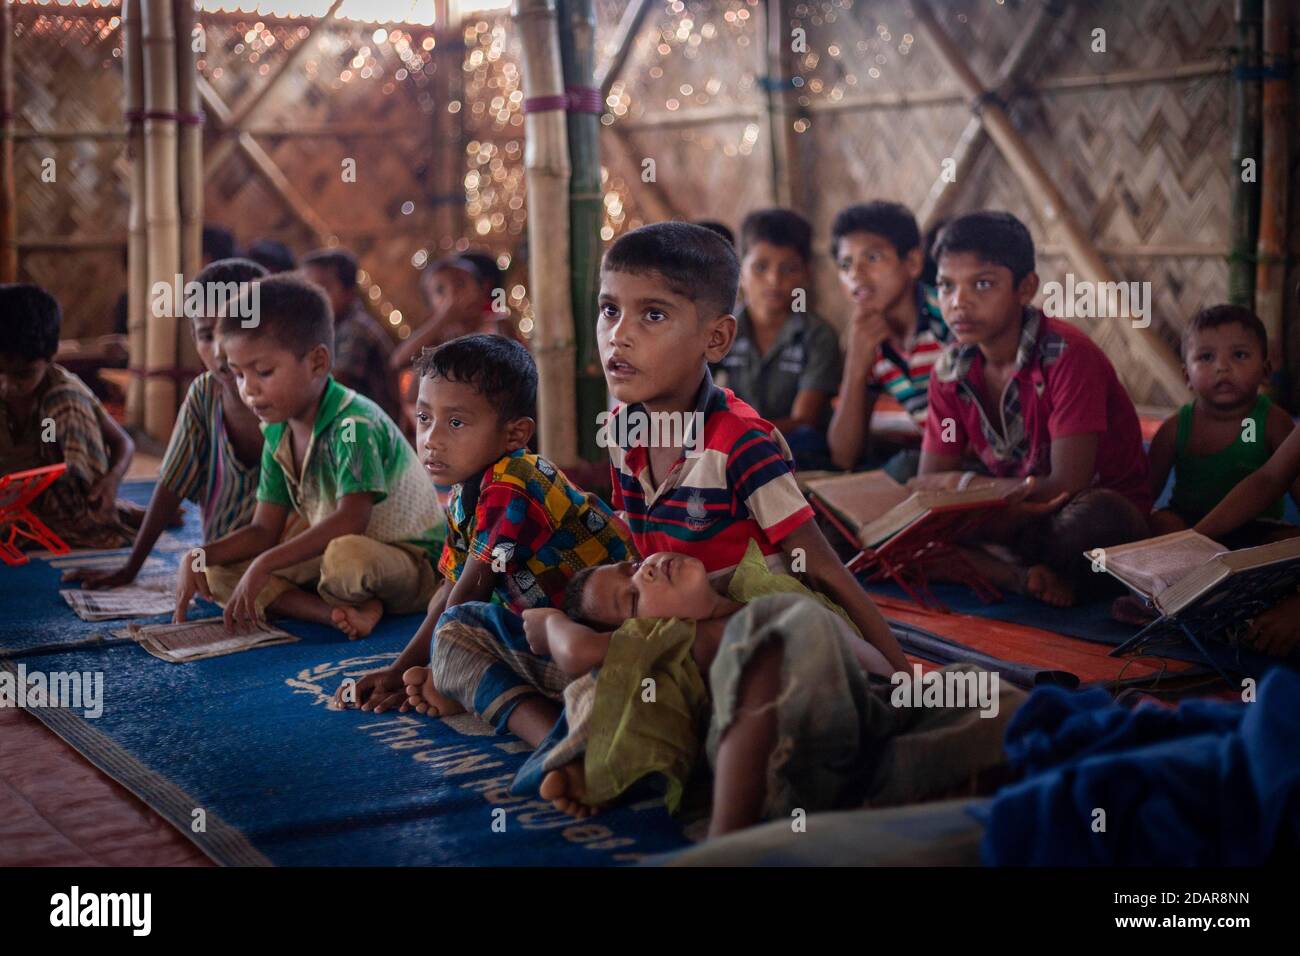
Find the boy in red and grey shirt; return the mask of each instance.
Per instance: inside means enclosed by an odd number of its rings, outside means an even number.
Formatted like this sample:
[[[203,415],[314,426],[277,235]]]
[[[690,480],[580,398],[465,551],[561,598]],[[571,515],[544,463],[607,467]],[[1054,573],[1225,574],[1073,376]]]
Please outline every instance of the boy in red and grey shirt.
[[[920,468],[921,476],[959,470],[964,459],[975,458],[984,471],[1000,477],[1032,477],[1034,481],[1026,499],[998,518],[996,530],[986,529],[986,540],[1011,545],[1018,562],[990,561],[984,552],[966,553],[996,585],[1062,606],[1071,605],[1089,567],[1083,552],[1117,545],[1147,535],[1145,517],[1151,506],[1146,460],[1137,413],[1107,357],[1083,332],[1029,305],[1038,289],[1032,238],[1024,225],[1007,212],[978,212],[961,217],[946,226],[935,245],[940,307],[956,340],[934,364]]]

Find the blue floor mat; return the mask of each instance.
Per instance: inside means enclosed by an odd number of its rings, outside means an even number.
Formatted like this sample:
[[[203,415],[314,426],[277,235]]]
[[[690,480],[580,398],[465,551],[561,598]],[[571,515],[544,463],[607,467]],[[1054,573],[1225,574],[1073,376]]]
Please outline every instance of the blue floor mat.
[[[508,785],[528,753],[523,744],[468,716],[438,721],[412,715],[330,711],[325,703],[341,680],[393,661],[420,622],[418,615],[385,619],[368,639],[351,643],[330,628],[280,621],[301,641],[182,665],[160,661],[133,644],[64,650],[0,661],[9,671],[100,672],[103,676],[102,715],[88,718],[80,711],[33,707],[28,711],[165,817],[217,862],[232,865],[606,865],[628,863],[683,847],[688,843],[657,798],[611,810],[579,823],[540,799],[510,796]],[[12,645],[14,628],[44,638],[108,631],[121,625],[80,623],[62,601],[47,602],[47,590],[55,589],[46,563],[38,559],[20,568],[0,568],[0,634]]]
[[[28,653],[35,649],[80,644],[124,626],[124,622],[84,622],[77,617],[58,593],[65,567],[77,564],[76,558],[62,557],[47,559],[32,556],[27,564],[16,568],[0,564],[0,657]],[[186,503],[182,527],[167,530],[168,534],[187,546],[193,547],[202,544],[201,522],[198,510],[192,503]],[[123,483],[119,497],[143,506],[147,504],[154,485],[151,480]],[[174,569],[183,552],[161,553],[156,548],[151,557]],[[168,615],[136,619],[143,623],[168,621]],[[119,556],[124,564],[130,553],[130,548],[107,553]],[[199,610],[196,617],[214,613],[210,607],[207,611]]]

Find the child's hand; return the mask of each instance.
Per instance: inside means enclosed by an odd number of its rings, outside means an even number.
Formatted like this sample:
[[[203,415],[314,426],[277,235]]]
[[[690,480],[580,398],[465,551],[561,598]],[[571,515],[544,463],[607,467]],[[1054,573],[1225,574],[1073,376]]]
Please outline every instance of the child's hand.
[[[257,597],[269,578],[269,573],[263,571],[260,564],[255,560],[249,566],[241,577],[225,607],[223,617],[226,630],[240,632],[254,629],[260,624],[261,618],[256,603]]]
[[[130,584],[136,576],[127,564],[113,570],[106,570],[91,568],[76,568],[65,571],[62,577],[62,583],[79,583],[83,589],[90,590],[119,587]]]
[[[211,591],[204,572],[196,570],[194,566],[197,558],[201,552],[199,548],[187,553],[182,559],[178,567],[176,597],[176,607],[173,618],[173,623],[182,623],[186,621],[186,615],[191,601],[196,593],[212,601]]]
[[[1257,616],[1253,621],[1244,640],[1259,652],[1280,658],[1288,658],[1300,645],[1300,595],[1293,595],[1280,601],[1275,605]]]
[[[878,347],[890,337],[890,330],[882,312],[878,310],[867,310],[857,309],[850,322],[847,338],[846,361],[856,367],[872,362]]]
[[[400,712],[405,712],[410,709],[404,684],[400,674],[395,669],[389,668],[363,675],[354,685],[341,684],[334,696],[334,705],[342,709],[357,707],[363,711],[381,713],[390,709],[396,709]],[[353,686],[352,700],[345,700],[345,689],[349,686]]]
[[[535,655],[551,656],[549,627],[551,622],[557,619],[568,620],[564,612],[554,608],[536,608],[525,610],[522,615],[524,624],[525,635],[530,648]]]
[[[111,471],[101,477],[90,486],[87,493],[87,501],[92,515],[102,522],[110,522],[113,516],[116,505],[117,494],[120,487],[120,476]]]

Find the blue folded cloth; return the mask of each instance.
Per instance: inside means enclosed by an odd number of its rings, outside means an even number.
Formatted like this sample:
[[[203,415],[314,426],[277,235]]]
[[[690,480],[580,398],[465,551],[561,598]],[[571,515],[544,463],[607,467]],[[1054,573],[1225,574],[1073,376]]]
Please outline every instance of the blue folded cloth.
[[[1259,865],[1278,847],[1300,845],[1300,673],[1279,665],[1261,680],[1253,703],[1188,700],[1175,710],[1147,704],[1131,711],[1114,704],[1102,689],[1074,693],[1057,687],[1037,688],[1009,724],[1005,742],[1008,759],[1026,777],[1002,790],[979,814],[987,824],[980,857],[989,865]]]

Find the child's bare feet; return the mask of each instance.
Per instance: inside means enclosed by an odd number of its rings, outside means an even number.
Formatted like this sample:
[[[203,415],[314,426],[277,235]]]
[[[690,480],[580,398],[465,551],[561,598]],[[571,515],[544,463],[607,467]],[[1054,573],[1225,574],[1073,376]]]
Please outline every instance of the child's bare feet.
[[[372,599],[356,607],[346,606],[335,607],[331,612],[330,616],[332,623],[352,640],[366,637],[371,633],[383,615],[383,604],[377,599]]]
[[[408,668],[402,675],[409,705],[419,713],[431,717],[444,717],[463,713],[465,709],[460,703],[440,693],[434,685],[430,668],[419,666]]]
[[[596,814],[602,808],[591,806],[582,802],[585,795],[585,778],[581,761],[576,760],[549,772],[544,778],[540,788],[540,794],[543,799],[550,800],[555,808],[576,818],[583,819]]]
[[[1025,577],[1025,592],[1051,606],[1060,607],[1069,607],[1074,605],[1075,597],[1072,587],[1054,571],[1045,565],[1039,565],[1029,567]]]

